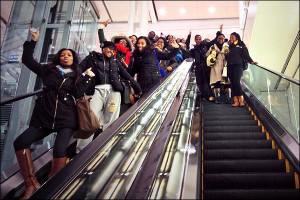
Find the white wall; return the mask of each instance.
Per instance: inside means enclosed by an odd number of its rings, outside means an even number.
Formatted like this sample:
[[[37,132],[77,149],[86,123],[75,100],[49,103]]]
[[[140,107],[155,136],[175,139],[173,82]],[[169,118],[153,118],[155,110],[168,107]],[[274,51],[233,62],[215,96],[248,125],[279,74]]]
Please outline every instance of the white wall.
[[[261,65],[276,71],[280,73],[285,62],[296,36],[299,29],[299,1],[259,1],[256,14],[250,41],[249,49],[252,59],[256,61]],[[298,46],[287,69],[285,75],[292,76],[299,64],[299,46]],[[297,78],[299,81],[299,77],[294,77]]]

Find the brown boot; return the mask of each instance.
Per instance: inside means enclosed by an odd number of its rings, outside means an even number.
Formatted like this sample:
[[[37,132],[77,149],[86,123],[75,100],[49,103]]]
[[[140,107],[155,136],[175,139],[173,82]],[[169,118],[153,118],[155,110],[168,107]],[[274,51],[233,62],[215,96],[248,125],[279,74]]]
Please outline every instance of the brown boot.
[[[35,176],[33,164],[31,157],[30,151],[27,147],[26,149],[23,149],[16,151],[16,155],[22,176],[23,176],[26,185],[26,189],[25,194],[21,199],[28,199],[39,187],[40,189],[40,185]]]
[[[63,157],[59,158],[53,158],[52,167],[50,174],[49,173],[48,178],[50,178],[63,167],[66,163],[66,157]]]
[[[231,104],[231,106],[236,107],[240,105],[239,103],[238,96],[234,96],[233,98],[234,102],[234,104]]]
[[[246,105],[245,104],[244,101],[243,96],[238,96],[239,105],[242,107]]]

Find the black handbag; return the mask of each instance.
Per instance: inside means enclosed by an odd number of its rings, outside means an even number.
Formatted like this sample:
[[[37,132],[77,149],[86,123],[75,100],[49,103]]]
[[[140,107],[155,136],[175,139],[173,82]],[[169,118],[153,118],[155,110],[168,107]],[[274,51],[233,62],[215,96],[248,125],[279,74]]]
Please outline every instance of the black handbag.
[[[121,81],[121,83],[123,86],[123,91],[121,95],[121,103],[124,104],[130,104],[132,103],[130,99],[131,91],[131,86],[129,81]]]

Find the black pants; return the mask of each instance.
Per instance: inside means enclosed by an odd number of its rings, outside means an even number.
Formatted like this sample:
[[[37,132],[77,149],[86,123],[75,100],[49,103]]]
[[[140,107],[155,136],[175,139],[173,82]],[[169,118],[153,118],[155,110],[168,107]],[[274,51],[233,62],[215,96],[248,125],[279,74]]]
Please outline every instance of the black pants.
[[[197,86],[198,86],[201,93],[201,96],[204,98],[210,98],[208,97],[213,96],[212,93],[212,91],[209,83],[210,81],[210,68],[209,68],[206,66],[196,66],[195,69],[195,73]]]
[[[15,151],[21,150],[22,149],[29,148],[32,143],[40,140],[44,138],[50,134],[55,131],[49,129],[41,128],[41,129],[31,126],[27,129],[15,139],[14,144]],[[57,131],[57,134],[53,150],[53,157],[57,158],[64,157],[66,154],[66,149],[74,131],[74,129],[68,128],[62,128]]]
[[[242,64],[237,64],[239,65],[228,65],[228,76],[230,80],[231,84],[231,88],[232,96],[241,96],[243,91],[242,90],[240,82],[241,78],[243,74],[243,69]]]

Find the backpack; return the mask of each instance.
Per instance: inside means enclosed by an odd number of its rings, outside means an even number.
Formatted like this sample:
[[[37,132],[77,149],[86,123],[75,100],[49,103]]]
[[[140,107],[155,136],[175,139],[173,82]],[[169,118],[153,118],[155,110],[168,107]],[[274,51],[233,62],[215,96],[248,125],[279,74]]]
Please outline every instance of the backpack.
[[[242,62],[243,70],[247,70],[248,68],[248,64],[247,60],[243,58]]]

